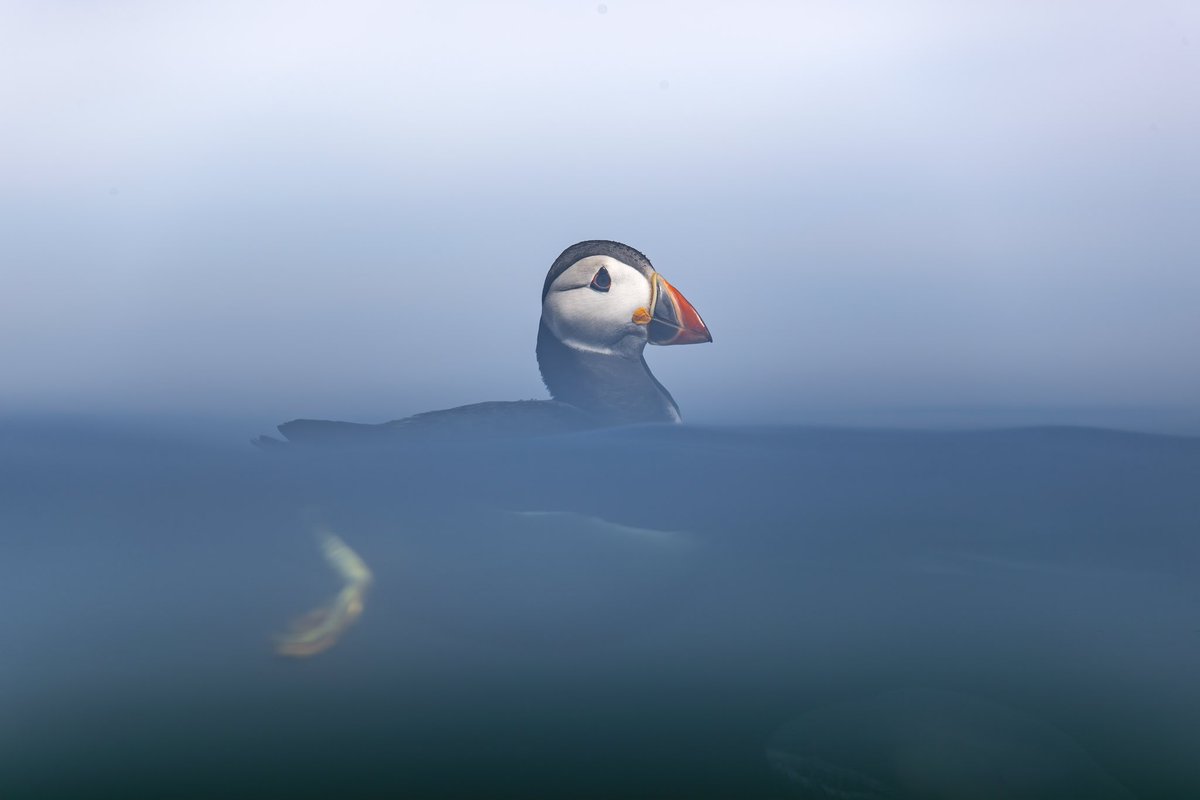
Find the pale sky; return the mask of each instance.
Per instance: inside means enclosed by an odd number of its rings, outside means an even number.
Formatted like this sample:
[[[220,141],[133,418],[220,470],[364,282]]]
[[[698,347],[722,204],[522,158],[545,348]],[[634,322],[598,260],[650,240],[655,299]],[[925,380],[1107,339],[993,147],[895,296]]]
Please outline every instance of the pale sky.
[[[691,417],[804,420],[829,407],[1200,407],[1200,6],[1192,2],[607,2],[554,2],[298,3],[50,2],[0,3],[0,410],[141,411],[382,419],[470,401],[543,396],[532,352],[542,277],[559,250],[583,238],[615,238],[642,249],[707,319],[715,344],[649,351],[651,365]]]

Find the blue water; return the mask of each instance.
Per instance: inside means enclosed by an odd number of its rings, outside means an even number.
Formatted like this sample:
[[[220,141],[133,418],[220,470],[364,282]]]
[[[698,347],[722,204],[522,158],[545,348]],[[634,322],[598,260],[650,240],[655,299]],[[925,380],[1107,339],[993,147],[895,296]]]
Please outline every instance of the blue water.
[[[242,437],[74,420],[12,420],[0,431],[0,797],[1191,797],[1200,788],[1200,439],[1069,427],[942,432],[800,428],[632,428],[526,441],[382,449],[256,451]],[[339,589],[311,534],[318,525],[336,531],[375,573],[362,618],[330,650],[305,661],[274,656],[271,636]]]

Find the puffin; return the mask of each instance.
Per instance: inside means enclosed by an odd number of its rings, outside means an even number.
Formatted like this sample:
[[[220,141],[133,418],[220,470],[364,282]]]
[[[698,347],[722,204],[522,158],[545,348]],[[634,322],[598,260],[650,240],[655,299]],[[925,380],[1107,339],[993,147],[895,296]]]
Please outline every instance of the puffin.
[[[297,418],[276,427],[287,442],[270,436],[258,436],[253,443],[264,448],[287,444],[325,444],[512,437],[542,435],[641,423],[680,423],[680,408],[668,390],[654,377],[643,355],[647,344],[666,346],[712,342],[711,333],[694,306],[652,266],[650,259],[632,246],[609,240],[586,240],[567,247],[554,261],[544,279],[535,357],[550,400],[489,401],[422,413],[383,423],[371,424]]]

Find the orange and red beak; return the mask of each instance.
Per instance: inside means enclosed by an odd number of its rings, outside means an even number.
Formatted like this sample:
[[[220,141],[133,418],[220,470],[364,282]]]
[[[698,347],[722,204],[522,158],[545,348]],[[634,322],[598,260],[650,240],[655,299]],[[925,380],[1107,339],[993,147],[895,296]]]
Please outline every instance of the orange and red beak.
[[[688,300],[656,272],[652,282],[651,315],[648,327],[648,343],[659,345],[673,345],[712,342],[712,336],[697,311]]]

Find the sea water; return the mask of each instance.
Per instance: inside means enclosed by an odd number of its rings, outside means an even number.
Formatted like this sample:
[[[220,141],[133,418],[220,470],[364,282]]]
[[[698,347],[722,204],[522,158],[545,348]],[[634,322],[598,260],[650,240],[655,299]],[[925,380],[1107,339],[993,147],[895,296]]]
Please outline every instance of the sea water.
[[[151,426],[11,419],[0,433],[0,797],[1109,797],[1180,798],[1200,795],[1200,439],[1061,427],[948,432],[786,427],[635,427],[518,441],[260,451],[224,431],[200,437]],[[333,636],[313,653],[281,653],[279,643],[296,619]],[[357,586],[325,558],[323,532],[338,538],[370,573]]]

